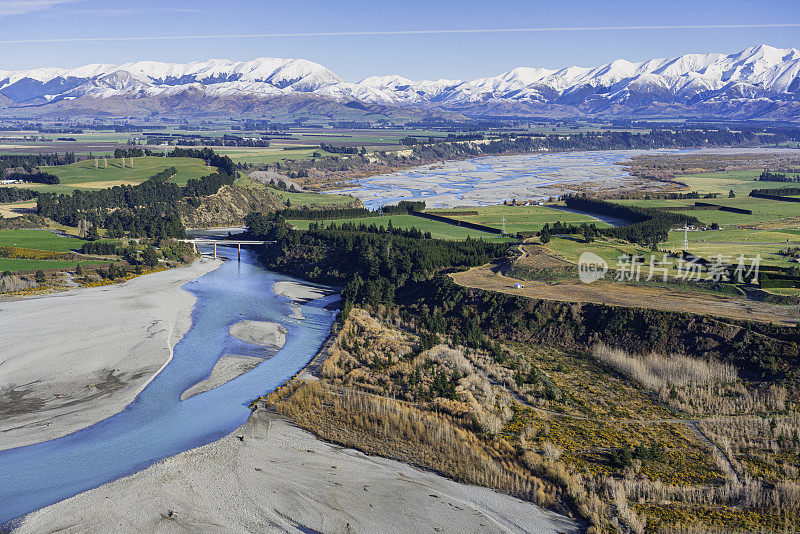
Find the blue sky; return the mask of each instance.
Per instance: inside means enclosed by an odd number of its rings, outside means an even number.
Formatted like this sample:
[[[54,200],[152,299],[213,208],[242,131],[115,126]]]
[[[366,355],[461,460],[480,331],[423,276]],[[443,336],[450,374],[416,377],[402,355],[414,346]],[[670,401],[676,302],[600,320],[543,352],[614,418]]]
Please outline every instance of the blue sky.
[[[170,0],[104,1],[92,0],[0,0],[0,69],[18,69],[51,66],[74,66],[90,63],[118,63],[143,59],[178,62],[216,58],[239,60],[261,57],[297,57],[319,62],[352,82],[374,74],[399,74],[415,79],[442,77],[468,79],[497,74],[518,66],[562,67],[569,65],[591,66],[622,58],[634,61],[656,57],[670,57],[689,52],[735,52],[761,42],[779,47],[800,47],[800,7],[797,0],[725,1],[573,0],[541,1],[489,0],[407,0],[400,2],[349,0],[342,1],[200,0],[185,2]],[[610,26],[640,29],[591,29],[523,32],[435,33],[456,30],[492,30],[514,28],[597,28]],[[794,24],[781,27],[692,28],[646,29],[653,26],[728,26]],[[296,35],[329,33],[398,32],[423,29],[423,34],[341,35]],[[86,39],[131,38],[143,40],[80,41]],[[173,39],[194,36],[228,36],[219,38]],[[61,38],[61,42],[20,42]]]

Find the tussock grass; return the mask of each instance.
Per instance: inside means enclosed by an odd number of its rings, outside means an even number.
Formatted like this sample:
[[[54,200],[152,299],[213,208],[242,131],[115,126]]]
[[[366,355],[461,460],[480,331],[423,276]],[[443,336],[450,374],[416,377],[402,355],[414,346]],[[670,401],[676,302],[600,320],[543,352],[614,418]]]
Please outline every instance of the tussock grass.
[[[596,344],[592,351],[593,356],[598,360],[628,376],[645,387],[653,389],[657,389],[669,386],[685,386],[689,384],[707,384],[720,382],[725,383],[738,381],[737,369],[733,366],[716,360],[702,360],[683,355],[671,355],[667,357],[654,353],[643,356],[630,355],[626,351],[611,348],[603,344]]]
[[[486,486],[562,511],[568,510],[590,521],[589,532],[798,532],[800,500],[800,427],[795,416],[763,416],[768,413],[792,414],[792,393],[782,384],[755,384],[738,378],[737,369],[728,363],[686,356],[636,355],[599,345],[589,355],[516,342],[486,350],[463,347],[455,337],[423,330],[395,307],[369,310],[352,309],[322,369],[322,381],[290,385],[269,396],[266,403],[323,439],[432,470],[456,480]],[[696,428],[679,420],[686,416],[701,419]]]
[[[447,416],[423,411],[413,406],[387,398],[363,393],[347,388],[338,388],[323,382],[315,381],[302,384],[289,396],[273,404],[276,411],[291,418],[300,426],[327,440],[378,455],[397,459],[432,470],[459,481],[496,488],[523,499],[530,500],[546,507],[553,506],[560,493],[560,488],[533,475],[514,460],[515,450],[509,443],[501,439],[486,443]]]

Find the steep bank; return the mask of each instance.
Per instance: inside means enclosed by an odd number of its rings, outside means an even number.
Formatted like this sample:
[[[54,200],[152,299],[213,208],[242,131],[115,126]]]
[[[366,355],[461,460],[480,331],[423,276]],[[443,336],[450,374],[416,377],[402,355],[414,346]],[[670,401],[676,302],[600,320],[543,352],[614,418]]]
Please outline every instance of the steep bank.
[[[241,185],[237,184],[223,186],[216,194],[192,200],[193,204],[188,201],[181,203],[178,207],[179,214],[184,225],[189,228],[208,228],[228,226],[240,226],[244,224],[245,217],[252,212],[258,211],[266,213],[286,208],[286,202],[275,189],[253,182],[247,182],[249,186]],[[354,199],[351,204],[338,204],[337,207],[361,207],[360,202]],[[305,204],[313,210],[316,206],[312,200]]]
[[[223,186],[216,194],[200,198],[197,207],[187,203],[178,206],[181,219],[185,226],[192,228],[202,228],[243,225],[246,214],[255,211],[270,212],[283,207],[278,197],[263,189],[239,187],[235,186]]]

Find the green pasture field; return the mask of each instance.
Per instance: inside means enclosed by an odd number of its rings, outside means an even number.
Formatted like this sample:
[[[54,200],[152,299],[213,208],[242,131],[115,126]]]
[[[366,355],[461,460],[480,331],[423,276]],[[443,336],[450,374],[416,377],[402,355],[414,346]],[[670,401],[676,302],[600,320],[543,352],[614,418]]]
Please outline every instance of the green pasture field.
[[[782,246],[800,246],[800,236],[797,232],[781,230],[764,230],[744,229],[731,226],[719,231],[688,231],[686,236],[690,245],[706,243],[757,244],[778,244]],[[683,230],[672,230],[669,235],[666,245],[683,244],[684,234]]]
[[[327,226],[332,223],[340,226],[345,223],[350,223],[381,226],[387,227],[390,219],[394,227],[407,229],[416,228],[423,232],[430,232],[432,237],[436,239],[455,240],[463,240],[469,236],[473,239],[481,238],[486,241],[509,241],[510,239],[499,235],[461,227],[409,215],[391,215],[393,216],[371,217],[315,221]],[[307,229],[312,221],[306,220],[291,220],[287,222],[300,229]]]
[[[544,247],[567,261],[577,263],[582,253],[591,252],[603,258],[613,270],[618,264],[620,255],[629,254],[644,256],[645,264],[642,268],[642,273],[649,273],[649,261],[652,253],[656,262],[663,260],[663,252],[654,252],[647,248],[630,244],[614,239],[598,239],[590,243],[585,243],[577,236],[554,237]],[[708,259],[721,255],[727,262],[738,263],[739,253],[745,256],[745,266],[749,267],[751,261],[757,255],[761,256],[760,265],[791,266],[786,257],[780,256],[777,252],[782,246],[769,246],[743,243],[734,245],[705,243],[698,243],[690,241],[688,251]],[[679,244],[671,241],[678,236],[670,235],[670,242],[658,246],[661,251],[679,252],[683,249],[682,232]],[[669,276],[678,276],[682,273],[677,270],[677,258],[668,258]],[[656,271],[656,276],[662,276],[661,271]],[[702,277],[708,276],[704,271]]]
[[[126,167],[122,167],[121,159],[108,159],[108,168],[103,168],[103,160],[99,162],[99,168],[95,168],[95,159],[81,161],[73,164],[50,167],[42,167],[43,171],[56,175],[61,179],[62,185],[75,185],[79,187],[83,184],[102,182],[133,182],[140,183],[170,167],[175,167],[178,173],[168,181],[181,185],[185,185],[189,179],[198,179],[217,171],[213,166],[210,170],[204,161],[196,158],[167,158],[155,156],[133,157],[133,168],[129,167],[131,158],[126,158]]]
[[[14,137],[35,136],[40,139],[21,141],[17,143],[22,144],[44,144],[48,143],[55,144],[98,142],[125,143],[132,137],[138,134],[127,132],[116,132],[112,130],[98,130],[84,131],[84,133],[42,133],[32,130],[18,130],[3,132],[3,136],[8,137]],[[73,138],[77,141],[59,141],[58,137],[67,138]],[[42,138],[47,139],[53,141],[42,141]],[[0,143],[6,143],[1,138]]]
[[[748,195],[754,189],[785,187],[792,184],[777,182],[768,182],[755,180],[760,176],[762,169],[755,170],[715,172],[676,176],[676,180],[684,183],[693,190],[702,193],[724,192],[726,194],[732,189],[737,195]]]
[[[768,288],[767,291],[775,294],[787,296],[800,296],[800,288]]]
[[[800,217],[800,204],[745,196],[733,198],[665,200],[661,199],[649,200],[638,199],[630,200],[615,200],[613,201],[622,204],[646,207],[662,207],[693,206],[695,202],[703,202],[725,206],[747,209],[754,212],[750,215],[716,210],[693,210],[677,211],[680,213],[696,217],[702,222],[709,225],[714,222],[724,226],[728,225],[745,226],[778,221],[796,222]]]
[[[81,248],[85,241],[81,239],[64,237],[58,235],[53,232],[47,230],[25,229],[17,230],[0,230],[0,246],[6,246],[57,252],[67,252]]]
[[[583,223],[589,224],[593,223],[598,227],[607,227],[610,226],[589,215],[577,214],[547,206],[511,206],[499,205],[470,208],[462,208],[450,210],[426,210],[432,213],[495,228],[502,229],[502,218],[505,217],[506,221],[505,227],[507,233],[539,231],[546,224],[552,225],[559,220],[563,224],[570,224],[577,225]],[[461,211],[477,211],[479,215],[448,215],[448,211],[457,213]]]
[[[596,254],[605,260],[612,269],[617,264],[617,260],[622,254],[644,255],[648,257],[651,252],[649,249],[617,240],[598,239],[590,243],[583,242],[580,236],[567,236],[561,237],[553,236],[544,248],[555,252],[565,260],[577,264],[582,253],[589,252]]]
[[[134,167],[130,168],[130,158],[126,158],[126,168],[122,167],[120,159],[108,158],[108,168],[103,168],[103,160],[99,162],[100,167],[95,170],[94,159],[77,162],[73,164],[39,168],[43,171],[58,176],[62,182],[57,185],[29,183],[11,185],[7,187],[19,187],[49,193],[68,194],[78,189],[99,189],[122,185],[137,185],[170,167],[175,167],[179,172],[168,181],[183,186],[191,179],[198,179],[217,171],[215,167],[208,168],[203,160],[192,158],[166,158],[154,156],[134,158]]]
[[[740,255],[744,255],[746,262],[760,255],[762,265],[772,265],[786,267],[792,266],[787,257],[781,256],[777,251],[786,246],[797,246],[797,243],[780,245],[766,245],[742,242],[735,244],[705,243],[697,243],[690,240],[688,249],[690,253],[695,254],[711,260],[715,257],[722,257],[728,262],[737,263]],[[676,252],[683,250],[683,243],[672,243],[662,244],[660,248]]]
[[[272,193],[279,197],[284,202],[289,199],[292,208],[301,208],[304,206],[322,206],[333,207],[345,205],[353,202],[353,198],[346,195],[324,194],[303,192],[292,192],[272,189]]]

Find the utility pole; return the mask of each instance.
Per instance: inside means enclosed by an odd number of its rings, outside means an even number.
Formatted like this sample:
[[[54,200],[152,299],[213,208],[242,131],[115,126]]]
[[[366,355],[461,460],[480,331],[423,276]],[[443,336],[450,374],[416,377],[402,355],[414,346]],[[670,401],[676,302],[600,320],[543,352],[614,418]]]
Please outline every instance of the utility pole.
[[[506,220],[505,216],[503,216],[501,221],[502,225],[502,228],[501,235],[506,235]]]
[[[684,230],[684,239],[683,250],[688,252],[688,225],[685,225]]]

